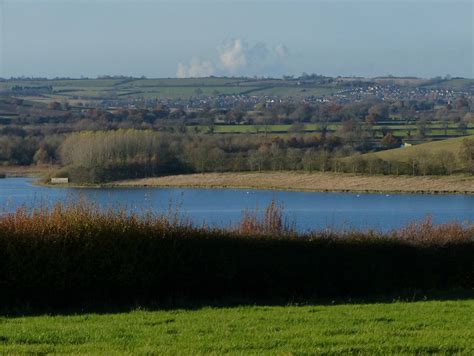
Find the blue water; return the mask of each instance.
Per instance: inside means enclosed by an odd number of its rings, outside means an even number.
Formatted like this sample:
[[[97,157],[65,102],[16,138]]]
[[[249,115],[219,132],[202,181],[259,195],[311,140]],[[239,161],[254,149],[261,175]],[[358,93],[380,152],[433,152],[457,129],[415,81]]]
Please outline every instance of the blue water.
[[[54,204],[56,202],[70,202],[79,199],[96,204],[104,208],[122,208],[139,213],[146,211],[162,212],[167,210],[170,204],[196,224],[206,223],[217,226],[228,226],[237,223],[242,216],[242,210],[249,209],[262,208],[268,205],[273,199],[284,204],[285,217],[295,222],[299,231],[304,231],[327,228],[339,229],[373,229],[385,231],[401,227],[412,221],[431,215],[435,223],[440,223],[454,221],[474,223],[474,195],[363,194],[298,192],[230,189],[202,189],[146,188],[112,188],[102,189],[45,187],[33,185],[33,180],[26,178],[0,179],[0,213],[10,212],[21,206],[34,207]]]

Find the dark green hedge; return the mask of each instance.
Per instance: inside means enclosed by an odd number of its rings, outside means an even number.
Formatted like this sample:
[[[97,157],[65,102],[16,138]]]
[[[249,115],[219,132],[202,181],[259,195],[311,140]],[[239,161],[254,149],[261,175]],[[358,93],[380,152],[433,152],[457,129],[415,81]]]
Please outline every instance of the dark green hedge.
[[[109,231],[82,228],[75,234],[52,236],[31,236],[27,233],[0,231],[0,287],[3,300],[29,300],[46,299],[52,302],[65,302],[65,298],[101,298],[116,299],[145,297],[158,299],[165,298],[275,297],[288,298],[350,297],[413,291],[445,290],[455,288],[474,288],[474,241],[426,245],[379,237],[315,238],[288,238],[242,237],[231,233],[179,228],[165,233],[134,229],[122,230],[118,227]]]

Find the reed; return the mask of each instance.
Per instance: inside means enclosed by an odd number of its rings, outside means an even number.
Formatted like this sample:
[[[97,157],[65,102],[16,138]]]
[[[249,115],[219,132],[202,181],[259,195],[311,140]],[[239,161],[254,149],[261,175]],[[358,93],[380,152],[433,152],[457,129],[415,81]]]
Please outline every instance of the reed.
[[[43,300],[49,303],[73,303],[78,300],[134,300],[138,298],[186,298],[258,297],[293,298],[355,296],[418,291],[446,290],[458,288],[474,288],[474,229],[471,225],[456,223],[435,226],[430,218],[390,233],[351,231],[342,232],[318,231],[306,234],[296,234],[294,227],[285,220],[282,206],[272,202],[264,211],[244,212],[242,221],[237,227],[226,229],[195,226],[170,207],[164,214],[129,214],[123,210],[105,210],[82,203],[30,210],[22,209],[0,217],[0,285],[2,302]]]
[[[254,211],[248,209],[243,212],[241,221],[238,225],[237,232],[241,235],[258,235],[283,236],[296,236],[296,223],[286,218],[284,214],[284,205],[282,204],[278,205],[276,201],[272,200],[262,213],[257,207]]]

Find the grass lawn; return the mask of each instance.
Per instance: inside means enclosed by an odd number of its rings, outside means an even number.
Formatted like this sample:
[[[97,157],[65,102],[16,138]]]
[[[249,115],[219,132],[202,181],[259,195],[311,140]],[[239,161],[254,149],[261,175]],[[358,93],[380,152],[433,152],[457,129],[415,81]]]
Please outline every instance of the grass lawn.
[[[474,354],[474,300],[430,301],[408,303],[325,305],[301,306],[250,306],[219,308],[208,307],[186,310],[181,309],[156,311],[137,310],[125,313],[11,317],[0,317],[0,353],[70,353],[121,354],[125,353],[192,354],[213,353],[262,354],[320,353],[331,354],[352,353],[375,354],[414,354],[445,353]]]

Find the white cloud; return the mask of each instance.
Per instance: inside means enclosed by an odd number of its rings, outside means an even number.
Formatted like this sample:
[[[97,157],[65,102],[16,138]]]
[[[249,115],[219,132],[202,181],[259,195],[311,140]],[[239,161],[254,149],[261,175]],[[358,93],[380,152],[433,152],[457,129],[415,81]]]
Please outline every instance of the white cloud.
[[[263,42],[259,42],[252,46],[242,39],[238,38],[237,39],[229,40],[217,48],[217,56],[216,61],[192,59],[189,66],[179,62],[176,74],[178,78],[195,77],[204,77],[216,74],[221,75],[262,75],[274,72],[282,72],[284,58],[288,56],[289,52],[287,48],[283,43],[279,43],[272,47]]]
[[[224,69],[232,74],[237,73],[241,69],[247,66],[247,62],[246,47],[243,43],[241,39],[236,39],[232,41],[219,48],[219,60],[221,65]]]
[[[188,66],[182,63],[178,63],[177,73],[176,74],[178,78],[186,78],[207,77],[213,75],[215,71],[213,63],[211,61],[207,60],[202,61],[196,58],[193,58]]]
[[[214,74],[214,66],[211,61],[207,60],[201,61],[197,59],[193,59],[189,67],[188,72],[188,76],[191,77],[206,77],[210,76]]]
[[[188,76],[188,72],[187,68],[184,64],[180,63],[178,63],[177,73],[176,74],[177,78],[186,78]]]
[[[280,58],[288,56],[289,53],[287,48],[283,43],[279,43],[274,47],[274,51],[277,56],[278,57]]]

